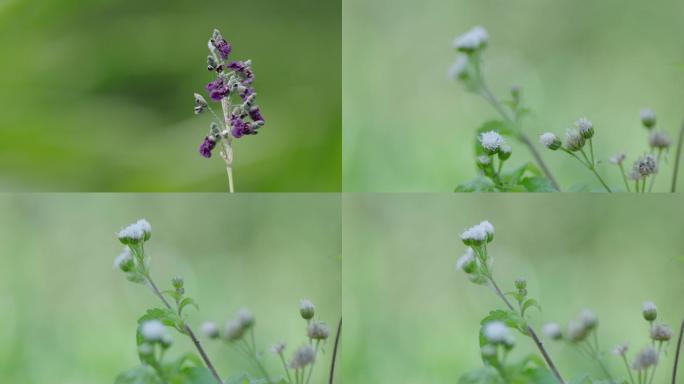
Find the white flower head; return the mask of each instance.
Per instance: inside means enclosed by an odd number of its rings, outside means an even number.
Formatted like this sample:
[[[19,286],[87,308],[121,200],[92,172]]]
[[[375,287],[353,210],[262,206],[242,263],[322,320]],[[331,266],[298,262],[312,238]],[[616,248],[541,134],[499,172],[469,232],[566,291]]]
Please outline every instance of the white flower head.
[[[583,324],[583,326],[589,330],[593,329],[594,328],[598,325],[598,319],[594,312],[588,309],[583,309],[580,313],[578,317],[579,321]]]
[[[481,222],[477,225],[479,226],[486,232],[488,236],[493,236],[495,232],[494,226],[488,221],[486,220]]]
[[[271,352],[278,355],[283,353],[286,347],[287,343],[283,341],[275,344],[270,348]]]
[[[250,310],[246,308],[241,308],[237,313],[237,319],[239,323],[240,323],[244,330],[247,330],[253,326],[255,322],[255,320],[254,316]]]
[[[650,336],[652,340],[661,342],[670,340],[672,336],[672,329],[668,325],[664,324],[658,324],[660,323],[651,325]]]
[[[481,167],[485,167],[491,164],[491,159],[490,157],[485,155],[482,155],[477,157],[477,162]]]
[[[289,365],[291,368],[296,370],[301,369],[314,362],[316,355],[316,353],[312,346],[308,344],[306,344],[296,350],[293,355],[292,359]]]
[[[133,261],[132,253],[129,247],[124,247],[122,252],[115,258],[114,264],[114,268],[123,270],[124,272],[128,272],[132,266],[131,262]]]
[[[649,129],[655,126],[656,120],[656,115],[654,111],[649,108],[645,108],[640,111],[640,116],[642,123],[645,127]]]
[[[462,241],[467,245],[478,245],[485,241],[490,242],[493,240],[494,234],[494,226],[490,222],[486,221],[482,221],[482,222],[465,230],[461,235]]]
[[[539,138],[541,144],[548,149],[555,150],[559,149],[561,146],[561,141],[554,133],[548,132],[541,134]]]
[[[309,320],[313,318],[315,313],[315,306],[312,301],[311,301],[307,299],[304,299],[300,301],[300,305],[299,310],[300,310],[300,314],[305,320]]]
[[[609,162],[616,165],[620,165],[623,164],[623,163],[626,158],[626,153],[622,152],[620,152],[615,154],[609,158]]]
[[[307,333],[308,337],[314,340],[323,340],[327,339],[330,333],[330,329],[326,324],[322,322],[317,322],[315,321],[310,323],[307,329]]]
[[[457,270],[462,270],[467,273],[472,273],[477,266],[476,261],[472,247],[467,247],[464,255],[459,258],[456,263]]]
[[[238,319],[228,321],[225,325],[224,330],[224,336],[226,340],[231,341],[236,341],[242,338],[245,332],[244,327]]]
[[[633,363],[632,364],[632,368],[637,371],[645,370],[646,369],[657,364],[658,362],[658,352],[653,347],[649,346],[639,351]]]
[[[649,153],[641,157],[635,161],[633,168],[634,173],[642,178],[647,177],[658,172],[658,166],[656,157],[652,154]]]
[[[612,353],[613,355],[618,356],[624,356],[628,350],[629,349],[627,344],[620,344],[613,348]]]
[[[479,139],[482,146],[488,154],[492,154],[497,153],[499,149],[505,142],[502,136],[498,133],[494,131],[487,131],[489,132],[484,132],[480,135]]]
[[[585,339],[589,332],[589,328],[588,330],[581,321],[572,320],[568,323],[567,330],[567,335],[569,340],[573,342],[580,342]]]
[[[449,69],[448,74],[449,78],[456,80],[462,80],[468,78],[468,68],[469,62],[468,58],[464,55],[458,55],[455,61]]]
[[[141,219],[134,223],[129,225],[119,231],[117,235],[120,241],[125,244],[131,244],[138,243],[141,241],[146,241],[150,239],[151,233],[151,227],[149,223],[145,219]]]
[[[658,149],[668,149],[671,145],[671,140],[669,136],[666,132],[653,129],[649,136],[649,143],[650,147]]]
[[[584,117],[579,119],[575,122],[575,125],[578,130],[580,134],[583,138],[588,139],[592,137],[594,133],[594,129],[593,124],[591,121]]]
[[[160,321],[156,320],[150,320],[142,323],[140,327],[140,331],[143,337],[147,341],[162,341],[166,334],[166,329],[164,325]]]
[[[563,145],[566,149],[573,152],[578,151],[584,147],[585,141],[584,137],[580,133],[577,129],[566,129],[565,141]]]
[[[217,326],[214,322],[205,322],[201,324],[200,329],[201,333],[205,335],[207,337],[213,339],[218,338],[219,334],[219,330]]]
[[[657,317],[657,308],[655,303],[651,301],[647,301],[642,304],[642,312],[643,316],[646,320],[650,322],[654,321]]]
[[[503,322],[499,321],[493,321],[484,325],[483,333],[487,341],[494,344],[507,342],[505,341],[511,337],[510,332],[507,326]]]
[[[467,32],[455,38],[453,43],[453,47],[458,50],[464,52],[473,52],[483,48],[487,45],[489,38],[488,34],[485,28],[480,26],[476,26]]]
[[[544,325],[542,330],[547,337],[553,340],[558,340],[562,339],[562,331],[560,326],[556,323],[548,323]]]

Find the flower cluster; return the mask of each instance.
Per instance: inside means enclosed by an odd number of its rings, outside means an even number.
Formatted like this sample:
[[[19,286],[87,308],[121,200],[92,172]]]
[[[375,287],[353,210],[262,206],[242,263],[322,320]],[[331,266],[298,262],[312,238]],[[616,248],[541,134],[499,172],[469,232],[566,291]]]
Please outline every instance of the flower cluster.
[[[454,63],[449,70],[449,77],[453,79],[462,81],[468,90],[472,91],[476,91],[482,88],[482,78],[479,70],[480,62],[480,54],[486,47],[488,43],[489,37],[486,29],[480,26],[476,26],[467,32],[455,38],[453,42],[453,47],[458,53]]]
[[[195,94],[195,113],[199,114],[208,109],[212,112],[214,121],[210,127],[210,132],[205,137],[200,147],[200,155],[209,158],[217,142],[224,140],[230,141],[246,135],[256,135],[260,127],[264,125],[264,118],[256,101],[256,94],[252,85],[255,79],[251,60],[240,61],[228,60],[233,48],[224,38],[218,30],[214,30],[208,44],[210,54],[207,58],[207,69],[217,75],[215,79],[206,85],[206,91],[212,101],[221,103],[224,119],[220,119],[213,111],[205,99],[200,94]]]

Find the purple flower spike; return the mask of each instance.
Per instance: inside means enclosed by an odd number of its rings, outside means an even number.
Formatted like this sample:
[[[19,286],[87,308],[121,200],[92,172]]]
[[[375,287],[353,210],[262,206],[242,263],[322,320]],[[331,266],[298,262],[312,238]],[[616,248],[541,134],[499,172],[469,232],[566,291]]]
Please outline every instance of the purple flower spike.
[[[244,62],[240,61],[231,61],[227,66],[228,69],[238,72],[239,71],[241,71],[246,68],[246,66]]]
[[[243,102],[247,100],[248,97],[254,93],[254,89],[252,88],[246,88],[244,91],[239,94]]]
[[[253,134],[250,125],[245,122],[240,116],[232,115],[230,124],[232,128],[231,131],[232,135],[236,138],[240,138],[244,135],[248,135]]]
[[[228,43],[225,39],[221,38],[216,41],[215,41],[214,45],[218,51],[223,60],[227,59],[230,54],[232,50],[230,43]]]
[[[249,109],[249,115],[253,122],[262,121],[263,123],[264,119],[262,115],[261,116],[260,108],[256,106],[255,106]]]
[[[206,89],[209,93],[211,99],[218,102],[219,101],[230,94],[230,90],[226,84],[223,78],[220,77],[215,80],[211,82],[206,85]]]
[[[206,158],[210,158],[212,155],[212,151],[215,147],[216,146],[216,142],[212,137],[208,136],[206,136],[203,141],[199,148],[199,151],[202,156]]]

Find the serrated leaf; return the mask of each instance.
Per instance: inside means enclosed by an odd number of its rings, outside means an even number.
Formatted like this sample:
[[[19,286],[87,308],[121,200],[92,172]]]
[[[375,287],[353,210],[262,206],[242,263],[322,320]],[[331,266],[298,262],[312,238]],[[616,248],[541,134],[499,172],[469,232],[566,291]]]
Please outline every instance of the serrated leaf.
[[[541,311],[541,307],[535,299],[527,299],[523,304],[521,308],[521,313],[523,317],[524,317],[526,310],[532,307],[534,307]]]
[[[540,172],[537,166],[533,164],[528,162],[516,168],[511,171],[506,172],[502,172],[501,176],[501,180],[506,184],[513,185],[517,185],[525,174],[529,173],[536,176],[540,176]]]
[[[483,346],[487,344],[487,340],[484,336],[484,325],[493,321],[501,321],[509,327],[517,330],[527,337],[527,323],[525,319],[520,316],[517,312],[510,310],[492,310],[486,317],[481,320],[480,337],[480,346]]]
[[[182,313],[185,307],[189,305],[193,306],[194,307],[199,311],[199,307],[195,300],[189,297],[186,297],[180,302],[179,307],[179,311]]]

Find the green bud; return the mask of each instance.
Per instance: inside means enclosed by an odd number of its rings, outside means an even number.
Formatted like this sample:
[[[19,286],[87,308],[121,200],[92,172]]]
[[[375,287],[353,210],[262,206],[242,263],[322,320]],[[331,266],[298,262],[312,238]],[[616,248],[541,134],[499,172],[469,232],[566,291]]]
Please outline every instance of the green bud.
[[[173,278],[172,279],[172,284],[174,288],[179,289],[183,288],[184,284],[184,279],[181,277],[175,277]]]
[[[515,287],[520,290],[525,289],[527,285],[526,280],[522,278],[518,278],[515,282]]]
[[[510,146],[506,145],[502,145],[499,149],[498,155],[499,159],[503,161],[507,160],[511,156],[512,152],[512,148]]]
[[[315,307],[313,303],[309,300],[301,300],[300,303],[300,313],[303,319],[308,320],[312,319],[314,317],[315,311]]]

